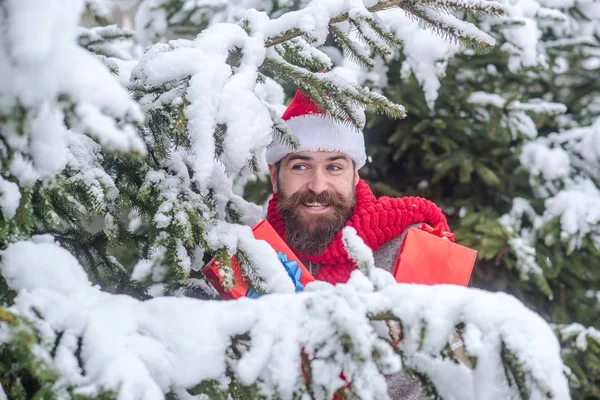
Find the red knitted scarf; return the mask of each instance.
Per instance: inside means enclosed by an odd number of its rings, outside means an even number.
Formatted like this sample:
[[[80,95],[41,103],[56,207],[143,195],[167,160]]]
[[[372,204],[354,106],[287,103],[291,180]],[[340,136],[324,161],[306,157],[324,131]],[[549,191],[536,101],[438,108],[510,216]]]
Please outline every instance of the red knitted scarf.
[[[400,235],[412,224],[425,223],[435,226],[441,223],[444,230],[449,231],[447,221],[440,208],[430,201],[417,197],[390,198],[384,195],[377,200],[365,181],[359,180],[356,189],[356,204],[352,217],[346,225],[354,227],[358,234],[373,251],[377,250],[384,244]],[[309,256],[296,251],[296,255],[302,260],[320,264],[321,266],[314,279],[327,281],[334,284],[345,282],[349,279],[351,272],[357,268],[343,246],[341,230],[321,254],[314,256]],[[275,194],[268,204],[267,220],[283,239],[285,236],[286,227],[283,218],[277,210],[278,196]]]

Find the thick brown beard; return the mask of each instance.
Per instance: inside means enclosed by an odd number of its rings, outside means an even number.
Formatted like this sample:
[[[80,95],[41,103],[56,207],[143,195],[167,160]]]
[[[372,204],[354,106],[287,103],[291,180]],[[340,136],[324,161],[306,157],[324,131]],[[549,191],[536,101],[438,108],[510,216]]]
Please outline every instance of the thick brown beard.
[[[346,197],[338,193],[327,191],[318,194],[308,191],[295,193],[289,197],[280,192],[277,208],[285,223],[286,227],[285,242],[293,249],[309,256],[317,255],[324,251],[328,244],[332,241],[334,237],[346,224],[350,220],[356,201],[354,188],[350,197]],[[333,207],[333,212],[322,214],[303,214],[300,210],[304,203],[314,203],[328,204]]]

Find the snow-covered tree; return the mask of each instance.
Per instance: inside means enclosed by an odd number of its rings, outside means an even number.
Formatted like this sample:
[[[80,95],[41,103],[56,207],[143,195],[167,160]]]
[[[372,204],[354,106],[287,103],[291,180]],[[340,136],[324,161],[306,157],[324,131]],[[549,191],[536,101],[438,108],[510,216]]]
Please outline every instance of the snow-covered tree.
[[[49,11],[33,0],[7,0],[0,4],[0,216],[0,398],[180,398],[303,398],[330,399],[336,393],[344,398],[387,398],[385,376],[402,369],[420,376],[430,393],[442,398],[494,399],[511,393],[519,398],[569,398],[558,341],[546,322],[511,296],[455,287],[414,287],[396,284],[390,275],[373,267],[372,254],[350,229],[344,233],[349,251],[361,267],[348,284],[335,286],[316,281],[298,295],[272,248],[253,239],[249,226],[261,217],[261,208],[246,201],[234,190],[236,179],[265,170],[264,152],[273,132],[295,142],[279,117],[284,100],[283,84],[302,89],[335,118],[364,127],[365,109],[392,117],[404,117],[404,107],[331,71],[331,59],[320,47],[333,37],[343,50],[369,66],[376,61],[355,42],[358,37],[375,53],[386,54],[400,44],[375,13],[399,7],[436,30],[474,46],[492,46],[493,38],[444,11],[502,14],[504,8],[493,2],[478,2],[314,1],[299,10],[273,16],[251,9],[231,18],[212,19],[210,12],[189,15],[199,28],[194,37],[150,44],[171,32],[163,24],[184,25],[179,15],[203,4],[210,8],[218,2],[144,2],[136,19],[155,22],[135,29],[160,35],[142,35],[143,54],[134,41],[134,33],[111,25],[87,29],[77,27],[85,2],[73,0]],[[225,286],[234,284],[229,259],[234,253],[240,259],[244,276],[258,292],[271,295],[229,302],[199,300],[217,297],[199,270],[212,256],[220,256]],[[459,363],[448,338],[458,327],[470,365]],[[292,2],[279,2],[267,12],[298,6]],[[109,10],[99,10],[88,0],[88,10],[108,18]]]
[[[571,369],[572,388],[578,399],[600,396],[600,345],[592,327],[600,325],[597,289],[600,285],[600,212],[598,199],[600,176],[600,141],[597,74],[600,65],[599,20],[598,5],[588,2],[515,1],[502,3],[508,12],[500,17],[478,16],[476,24],[497,40],[497,46],[489,52],[476,53],[422,32],[395,9],[380,14],[386,25],[405,43],[401,50],[379,62],[371,72],[356,68],[349,60],[341,58],[337,65],[351,70],[360,82],[377,88],[389,98],[406,106],[407,118],[398,122],[372,117],[366,137],[374,162],[366,168],[365,175],[383,195],[419,195],[433,199],[451,215],[451,223],[459,242],[479,250],[479,259],[472,284],[482,288],[506,291],[515,295],[556,325],[557,333],[564,339],[565,360]]]

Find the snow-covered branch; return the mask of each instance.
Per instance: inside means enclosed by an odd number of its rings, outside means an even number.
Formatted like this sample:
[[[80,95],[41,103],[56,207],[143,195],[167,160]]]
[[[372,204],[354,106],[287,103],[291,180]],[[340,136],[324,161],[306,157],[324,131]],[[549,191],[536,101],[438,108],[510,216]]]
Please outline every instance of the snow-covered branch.
[[[143,302],[130,297],[108,294],[91,285],[79,263],[66,251],[47,238],[34,238],[33,242],[16,242],[2,253],[0,271],[17,296],[11,311],[40,331],[40,351],[62,376],[55,384],[56,389],[72,387],[76,393],[94,396],[111,389],[120,396],[149,399],[164,399],[167,393],[231,393],[236,384],[251,387],[261,396],[286,398],[309,392],[317,399],[330,399],[337,390],[348,390],[360,398],[388,398],[384,376],[399,372],[403,360],[404,367],[428,377],[441,398],[497,399],[505,395],[505,376],[523,393],[559,399],[569,398],[557,339],[546,322],[511,296],[452,286],[398,285],[385,271],[373,269],[376,281],[388,283],[380,290],[374,290],[373,283],[356,270],[348,284],[335,286],[321,282],[311,283],[305,293],[272,295],[227,302],[215,302],[181,298],[158,298]],[[458,325],[463,326],[462,335],[467,354],[473,362],[473,370],[444,358],[450,335]],[[383,323],[369,319],[388,312],[402,325],[402,340],[394,348]],[[312,379],[306,379],[307,369]]]
[[[59,9],[50,12],[35,1],[10,1],[0,4],[0,80],[0,156],[3,175],[0,179],[0,210],[4,219],[12,218],[20,206],[22,214],[20,231],[26,235],[31,228],[31,190],[38,181],[51,181],[68,167],[75,180],[82,181],[81,177],[87,173],[90,197],[97,197],[98,190],[110,191],[110,181],[102,177],[105,184],[102,189],[90,175],[94,173],[86,168],[95,161],[78,159],[82,148],[92,149],[89,154],[95,154],[98,150],[81,135],[87,135],[107,150],[145,154],[145,145],[137,134],[135,126],[144,119],[139,107],[101,61],[78,45],[76,27],[83,5],[80,1],[68,1]],[[53,219],[48,211],[43,217]]]

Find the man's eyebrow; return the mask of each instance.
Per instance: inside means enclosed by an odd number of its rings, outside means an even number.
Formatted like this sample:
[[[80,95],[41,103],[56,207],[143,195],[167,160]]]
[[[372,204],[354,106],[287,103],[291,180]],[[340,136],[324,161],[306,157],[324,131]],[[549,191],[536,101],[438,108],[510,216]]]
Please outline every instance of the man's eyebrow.
[[[290,162],[296,160],[309,161],[313,160],[313,158],[309,156],[303,155],[291,155],[287,160],[287,162]]]
[[[341,160],[339,159],[347,161],[350,159],[347,156],[343,155],[337,155],[335,156],[334,156],[327,158],[327,161],[332,162],[332,161]]]
[[[295,160],[309,161],[313,161],[314,159],[315,158],[305,155],[301,155],[297,154],[295,155],[290,155],[288,159],[287,158],[287,163],[291,162]],[[350,159],[345,155],[336,155],[326,158],[327,163],[328,162],[332,162],[338,160],[343,160],[347,161]]]

